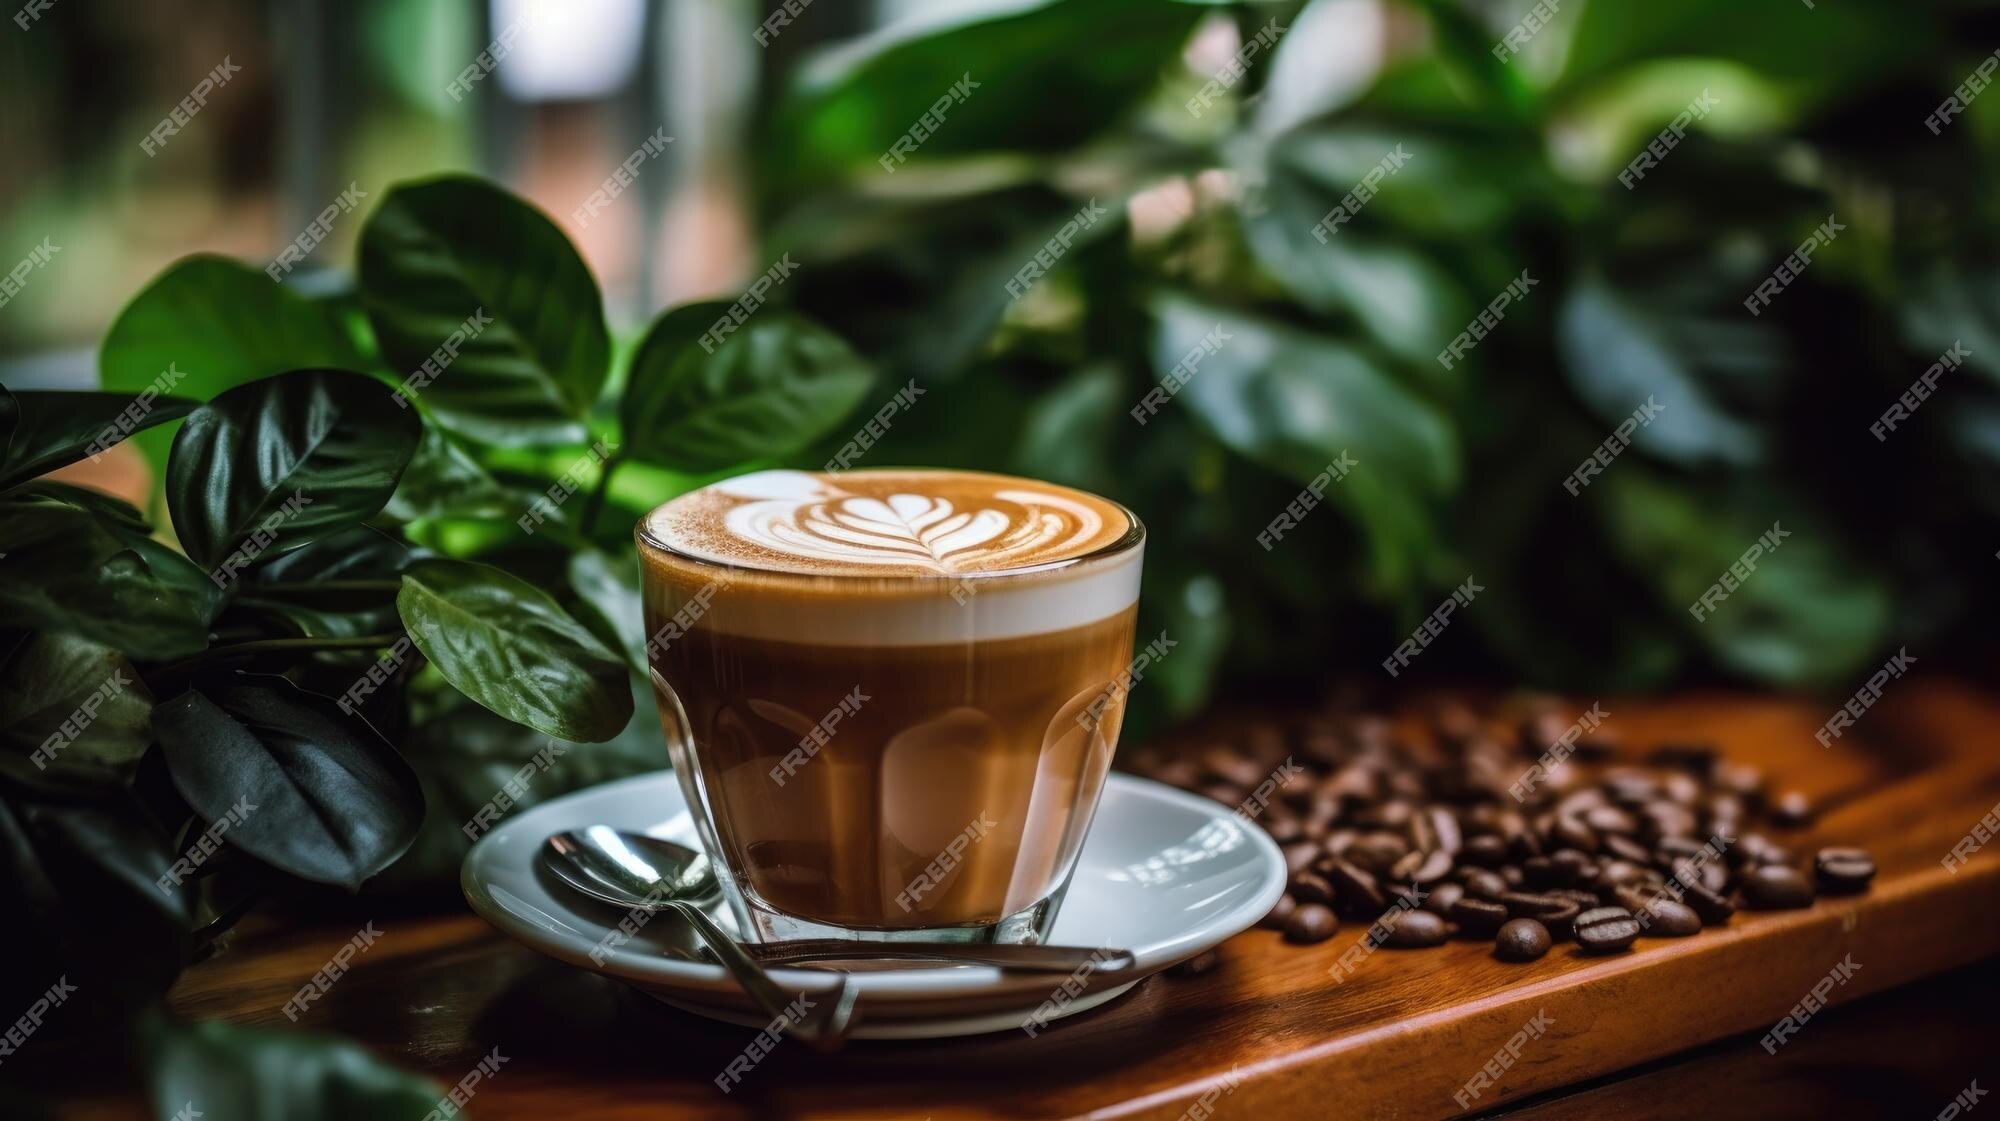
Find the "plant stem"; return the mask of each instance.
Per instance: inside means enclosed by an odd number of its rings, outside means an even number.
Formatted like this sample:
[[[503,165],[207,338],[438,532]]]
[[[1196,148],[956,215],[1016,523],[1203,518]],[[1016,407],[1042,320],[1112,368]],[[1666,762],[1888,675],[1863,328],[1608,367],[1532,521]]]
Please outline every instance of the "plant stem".
[[[394,634],[373,635],[336,638],[295,638],[260,640],[209,649],[156,671],[161,676],[171,676],[187,672],[213,659],[273,651],[304,650],[371,649],[392,645],[400,635]]]
[[[611,480],[617,468],[623,461],[623,457],[615,453],[604,463],[603,470],[596,486],[587,498],[585,507],[581,515],[579,533],[588,539],[607,494]]]

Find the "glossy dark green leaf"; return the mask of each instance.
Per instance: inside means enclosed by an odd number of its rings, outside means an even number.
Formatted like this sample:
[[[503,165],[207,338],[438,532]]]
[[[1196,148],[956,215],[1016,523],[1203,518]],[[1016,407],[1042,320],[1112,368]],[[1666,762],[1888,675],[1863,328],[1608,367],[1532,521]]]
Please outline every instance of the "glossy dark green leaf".
[[[118,652],[73,634],[36,633],[0,660],[0,746],[29,756],[31,765],[82,769],[102,776],[115,776],[133,767],[150,742],[151,696],[132,665]]]
[[[181,418],[196,405],[193,401],[148,390],[141,393],[8,391],[0,386],[0,491],[7,490],[48,472],[100,453],[137,431]]]
[[[439,518],[504,518],[512,521],[532,500],[512,492],[438,425],[427,426],[417,452],[403,475],[396,492],[385,509],[389,516],[406,521]]]
[[[152,389],[199,401],[209,400],[226,389],[287,370],[303,368],[365,368],[366,359],[329,307],[305,299],[244,263],[213,255],[197,255],[178,261],[127,304],[106,334],[100,352],[101,382],[105,389],[135,394]],[[137,441],[158,471],[166,466],[173,427],[140,434]]]
[[[644,652],[645,636],[637,552],[622,549],[615,557],[597,549],[581,549],[571,555],[568,566],[569,582],[585,610],[584,622],[608,645],[623,652],[634,669],[643,672],[647,664]]]
[[[354,888],[393,861],[410,843],[424,815],[417,779],[403,758],[364,721],[343,711],[335,700],[299,689],[285,678],[259,674],[239,674],[198,680],[197,687],[158,704],[152,720],[176,788],[200,817],[213,824],[229,821],[222,834],[229,843],[268,864],[305,879]]]
[[[729,306],[721,301],[675,308],[656,321],[635,355],[621,410],[624,455],[686,471],[722,470],[758,459],[788,457],[839,426],[864,399],[873,381],[872,371],[837,335],[800,316],[773,309],[762,310],[710,348],[700,340]]]
[[[459,869],[471,842],[464,829],[468,822],[480,822],[475,831],[493,824],[478,815],[504,788],[508,793],[508,816],[569,792],[658,769],[668,763],[651,689],[635,676],[630,679],[636,707],[625,728],[608,742],[586,744],[554,739],[495,714],[445,686],[434,696],[412,699],[413,721],[406,750],[424,785],[427,813],[423,829],[407,854],[368,887],[369,895],[381,893],[429,898],[457,896]]]
[[[1133,5],[1116,0],[1031,0],[1023,2],[986,1],[919,13],[815,57],[793,71],[762,153],[778,180],[797,187],[837,175],[905,175],[918,160],[946,154],[1012,149],[1040,152],[1060,151],[1082,142],[1113,122],[1154,89],[1162,71],[1171,65],[1204,9],[1196,5],[1172,3]],[[936,106],[936,116],[912,159],[885,170],[880,160]]]
[[[212,624],[223,603],[224,589],[179,551],[153,537],[153,528],[136,508],[125,501],[96,490],[43,480],[23,489],[20,494],[46,496],[93,513],[102,529],[138,556],[155,579],[171,594],[187,600],[200,622]]]
[[[540,211],[496,186],[470,177],[449,176],[396,187],[369,217],[359,240],[359,275],[362,297],[385,355],[402,379],[415,378],[418,397],[447,425],[479,441],[504,444],[577,442],[586,438],[582,424],[608,374],[609,338],[597,284],[569,241]]]
[[[182,556],[133,534],[129,525],[63,499],[42,486],[0,500],[0,606],[6,619],[47,631],[78,634],[141,660],[168,660],[194,653],[207,645],[206,605],[192,590],[201,576]]]
[[[373,1121],[412,1121],[456,1111],[440,1087],[424,1077],[401,1070],[351,1041],[316,1033],[259,1029],[213,1021],[169,1026],[154,1042],[149,1058],[152,1106],[156,1118],[209,1116],[221,1121],[344,1121],[365,1117]]]
[[[420,650],[455,688],[494,712],[551,736],[579,742],[600,742],[618,734],[632,714],[626,662],[581,625],[542,590],[498,568],[467,561],[427,560],[414,563],[404,574],[398,605],[404,625]]]
[[[1348,510],[1363,526],[1378,581],[1391,588],[1412,587],[1436,533],[1425,508],[1457,486],[1459,453],[1456,433],[1443,413],[1355,347],[1233,310],[1171,295],[1156,300],[1155,376],[1165,378],[1179,365],[1184,383],[1169,404],[1189,409],[1203,427],[1235,452],[1306,485],[1346,456],[1355,463],[1341,479],[1324,487],[1324,501]]]
[[[250,612],[284,632],[309,637],[349,637],[396,632],[401,627],[394,604],[404,566],[426,553],[403,542],[397,535],[371,525],[359,525],[311,543],[252,569],[231,603],[232,611]]]
[[[191,945],[187,899],[166,876],[177,854],[124,787],[92,785],[30,790],[0,784],[0,906],[10,918],[8,968],[0,973],[0,998],[21,1009],[61,981],[73,990],[48,1015],[25,1059],[33,1063],[34,1046],[100,1028],[161,997],[181,968]]]
[[[413,410],[398,407],[390,389],[371,378],[335,370],[302,370],[231,389],[191,414],[175,440],[167,475],[167,499],[179,540],[191,558],[205,566],[230,565],[229,577],[242,567],[238,559],[278,553],[364,521],[383,509],[417,446],[423,423]]]

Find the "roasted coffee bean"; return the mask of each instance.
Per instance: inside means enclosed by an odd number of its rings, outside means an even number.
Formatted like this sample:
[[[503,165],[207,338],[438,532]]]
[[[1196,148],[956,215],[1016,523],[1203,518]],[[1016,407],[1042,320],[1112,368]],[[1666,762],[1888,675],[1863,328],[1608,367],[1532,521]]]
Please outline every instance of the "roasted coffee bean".
[[[1337,930],[1338,922],[1334,912],[1324,905],[1313,903],[1300,905],[1289,917],[1284,932],[1285,940],[1296,943],[1309,944],[1325,941]]]
[[[1803,792],[1789,790],[1779,795],[1772,804],[1770,815],[1772,822],[1782,828],[1795,829],[1809,825],[1814,815],[1811,802]]]
[[[1623,861],[1642,865],[1652,863],[1652,850],[1638,841],[1623,835],[1608,835],[1601,838],[1600,853]]]
[[[1711,926],[1725,924],[1733,915],[1735,907],[1726,895],[1700,882],[1684,882],[1679,887],[1682,901],[1695,911],[1705,924]]]
[[[1183,758],[1177,758],[1162,764],[1153,777],[1162,782],[1184,789],[1192,789],[1200,780],[1199,769],[1193,761]]]
[[[1671,870],[1676,861],[1683,860],[1696,856],[1704,850],[1704,844],[1687,837],[1671,836],[1662,838],[1655,847],[1654,863],[1663,869]]]
[[[1463,864],[1489,868],[1500,866],[1507,858],[1507,842],[1500,837],[1495,835],[1480,835],[1465,840],[1458,857]]]
[[[1401,799],[1382,802],[1357,812],[1354,818],[1356,824],[1377,829],[1398,830],[1406,828],[1414,814],[1414,810],[1410,802]]]
[[[1577,888],[1557,888],[1544,893],[1547,897],[1567,901],[1585,909],[1593,908],[1600,905],[1599,896],[1594,892]]]
[[[1464,879],[1465,893],[1471,896],[1492,900],[1498,900],[1509,888],[1504,878],[1498,873],[1482,869],[1474,871]]]
[[[1612,834],[1629,835],[1636,831],[1637,824],[1632,814],[1617,806],[1607,805],[1598,807],[1587,812],[1582,819],[1585,825],[1600,834]]]
[[[1297,905],[1296,901],[1290,894],[1282,894],[1266,914],[1258,923],[1259,928],[1279,930],[1285,929],[1287,922]]]
[[[1558,886],[1561,878],[1551,857],[1535,856],[1523,861],[1521,865],[1522,885],[1531,891],[1549,887]]]
[[[1424,885],[1437,884],[1452,870],[1452,855],[1442,850],[1436,850],[1422,855],[1422,859],[1415,869],[1403,877],[1416,884]],[[1412,857],[1420,856],[1418,853],[1411,853]]]
[[[1320,846],[1311,842],[1295,842],[1284,844],[1281,848],[1289,874],[1294,876],[1310,867],[1322,855]]]
[[[1559,939],[1571,937],[1574,921],[1582,911],[1602,905],[1600,901],[1593,899],[1588,907],[1577,903],[1564,900],[1559,908],[1549,910],[1537,916],[1532,916],[1548,930],[1552,937]]]
[[[1636,808],[1657,796],[1659,788],[1657,780],[1647,773],[1635,771],[1621,771],[1605,777],[1602,784],[1606,797],[1614,804],[1629,808]]]
[[[1392,911],[1382,917],[1380,923],[1385,930],[1380,944],[1398,948],[1424,948],[1442,944],[1450,934],[1444,919],[1433,913],[1421,909]]]
[[[1358,917],[1367,917],[1380,913],[1387,901],[1375,877],[1345,859],[1335,858],[1322,865],[1327,878],[1331,882],[1342,911]]]
[[[1520,917],[1539,918],[1544,915],[1556,913],[1572,905],[1569,900],[1546,894],[1512,892],[1505,895],[1499,900],[1508,910],[1510,917]]]
[[[1720,759],[1713,769],[1712,783],[1725,791],[1736,794],[1752,806],[1761,805],[1765,787],[1765,776],[1761,770],[1748,764]]]
[[[1516,918],[1505,923],[1498,930],[1495,941],[1495,954],[1503,960],[1521,962],[1536,960],[1546,954],[1553,941],[1551,934],[1541,923],[1531,918]]]
[[[1476,898],[1468,895],[1455,902],[1448,913],[1449,918],[1467,933],[1480,936],[1491,934],[1499,928],[1509,917],[1507,908],[1499,902]]]
[[[1621,859],[1603,861],[1599,866],[1602,884],[1614,889],[1633,885],[1642,882],[1646,877],[1647,867],[1641,864]]]
[[[1631,912],[1639,919],[1647,935],[1665,937],[1680,937],[1698,933],[1702,928],[1702,921],[1697,912],[1687,905],[1677,902],[1663,894],[1656,894],[1628,888],[1617,892],[1617,903]]]
[[[1371,831],[1356,838],[1342,854],[1348,860],[1376,875],[1387,874],[1396,863],[1411,851],[1409,842],[1399,834],[1383,831]]]
[[[1661,785],[1662,793],[1670,800],[1680,805],[1693,809],[1699,801],[1703,793],[1702,784],[1693,777],[1684,773],[1673,773],[1663,779]]]
[[[1235,806],[1241,804],[1245,796],[1244,788],[1221,782],[1210,782],[1199,787],[1197,791],[1200,795],[1225,806]]]
[[[1587,876],[1595,867],[1595,863],[1584,852],[1571,848],[1557,850],[1549,859],[1555,871],[1557,885],[1569,884]]]
[[[1447,853],[1457,853],[1464,843],[1462,830],[1458,819],[1447,807],[1433,806],[1427,812],[1426,817],[1436,848]]]
[[[1290,891],[1300,904],[1319,904],[1331,907],[1336,903],[1336,889],[1328,878],[1316,872],[1308,870],[1291,877]]]
[[[1303,839],[1304,834],[1303,825],[1297,818],[1287,815],[1267,814],[1262,823],[1267,833],[1282,846]]]
[[[1421,904],[1423,909],[1442,916],[1448,915],[1453,904],[1466,894],[1464,887],[1458,883],[1445,882],[1431,889]]]
[[[1511,864],[1501,866],[1498,872],[1502,879],[1509,889],[1518,889],[1525,886],[1525,874],[1520,866]]]
[[[1220,954],[1214,950],[1209,950],[1169,967],[1165,972],[1172,977],[1192,977],[1210,972],[1220,965]]]
[[[1227,744],[1215,744],[1206,749],[1201,756],[1201,763],[1204,773],[1210,778],[1242,788],[1254,788],[1266,778],[1265,769]]]
[[[1585,911],[1578,915],[1573,924],[1574,935],[1581,948],[1590,953],[1605,953],[1621,951],[1631,946],[1641,932],[1640,923],[1625,907],[1607,906]]]
[[[1579,817],[1557,814],[1551,830],[1551,841],[1565,849],[1590,854],[1598,851],[1599,841],[1598,834]]]
[[[1750,907],[1761,910],[1809,908],[1814,900],[1815,894],[1811,883],[1795,869],[1784,865],[1772,864],[1757,867],[1746,874],[1742,887],[1744,899]]]
[[[1821,891],[1830,894],[1847,894],[1865,891],[1876,872],[1876,866],[1869,853],[1859,848],[1824,848],[1816,855],[1814,865],[1818,885]]]
[[[1639,837],[1655,842],[1663,838],[1691,836],[1697,829],[1697,820],[1695,814],[1687,808],[1671,801],[1657,800],[1639,808]]]

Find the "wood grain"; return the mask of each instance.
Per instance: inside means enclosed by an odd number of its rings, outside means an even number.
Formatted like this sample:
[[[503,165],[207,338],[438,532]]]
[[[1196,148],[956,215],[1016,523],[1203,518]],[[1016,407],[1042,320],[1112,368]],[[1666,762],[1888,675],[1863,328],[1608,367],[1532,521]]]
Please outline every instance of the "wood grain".
[[[1349,923],[1327,943],[1302,949],[1255,930],[1225,944],[1220,968],[1195,978],[1155,977],[1112,1004],[1061,1022],[1034,1040],[1016,1032],[962,1040],[858,1043],[833,1056],[783,1044],[728,1096],[710,1082],[752,1033],[682,1014],[508,942],[471,916],[377,921],[383,937],[300,1023],[339,1031],[449,1083],[497,1045],[510,1060],[471,1104],[474,1117],[896,1119],[1179,1118],[1211,1091],[1215,1117],[1465,1117],[1454,1095],[1535,1014],[1551,1024],[1470,1108],[1478,1113],[1751,1031],[1728,1046],[1769,1064],[1812,1051],[1823,1011],[1772,1059],[1755,1041],[1846,956],[1862,967],[1832,998],[1837,1005],[2000,954],[2000,842],[1953,874],[1938,862],[2000,798],[2000,703],[1958,682],[1896,681],[1849,737],[1824,750],[1812,739],[1833,703],[1725,694],[1602,702],[1627,744],[1703,738],[1765,768],[1826,808],[1810,829],[1779,837],[1803,854],[1825,843],[1858,844],[1873,850],[1882,873],[1868,895],[1823,901],[1807,911],[1738,916],[1728,928],[1681,940],[1642,939],[1633,952],[1608,959],[1582,958],[1567,944],[1528,966],[1498,963],[1483,942],[1374,953],[1341,983],[1328,970],[1364,933]],[[287,1027],[279,1008],[354,930],[354,925],[245,932],[228,954],[190,969],[170,997],[176,1013]],[[1672,1067],[1645,1075],[1654,1094]],[[1591,1091],[1617,1097],[1615,1079]]]

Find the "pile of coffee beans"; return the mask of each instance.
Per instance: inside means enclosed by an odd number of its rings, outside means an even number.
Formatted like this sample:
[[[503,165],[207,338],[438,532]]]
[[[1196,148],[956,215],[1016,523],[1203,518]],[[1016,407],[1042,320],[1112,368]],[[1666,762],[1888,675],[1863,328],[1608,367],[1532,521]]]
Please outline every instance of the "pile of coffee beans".
[[[1600,730],[1590,733],[1554,704],[1534,704],[1518,722],[1489,720],[1462,704],[1447,701],[1420,718],[1393,723],[1378,714],[1348,713],[1250,722],[1229,740],[1186,749],[1150,748],[1134,753],[1133,770],[1236,808],[1267,830],[1286,855],[1288,889],[1260,924],[1299,944],[1325,942],[1344,920],[1365,922],[1376,945],[1404,948],[1436,946],[1455,936],[1493,940],[1495,957],[1508,961],[1535,961],[1564,939],[1588,953],[1618,953],[1645,937],[1683,937],[1727,922],[1738,909],[1808,908],[1818,895],[1865,891],[1876,869],[1868,853],[1856,848],[1824,848],[1803,873],[1790,850],[1759,830],[1786,831],[1810,824],[1814,809],[1802,793],[1772,791],[1758,769],[1726,760],[1708,745],[1673,742],[1630,756]]]

